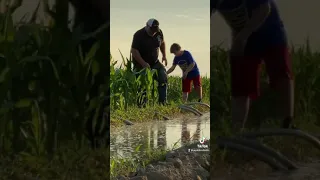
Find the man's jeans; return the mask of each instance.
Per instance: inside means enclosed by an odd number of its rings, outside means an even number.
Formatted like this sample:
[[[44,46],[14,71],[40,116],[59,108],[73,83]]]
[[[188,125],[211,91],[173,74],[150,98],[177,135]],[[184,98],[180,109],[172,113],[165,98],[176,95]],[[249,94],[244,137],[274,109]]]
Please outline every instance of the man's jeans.
[[[165,104],[167,100],[167,82],[168,82],[166,70],[164,66],[158,61],[156,64],[151,67],[151,69],[153,69],[157,70],[157,74],[155,74],[153,78],[158,82],[158,90],[159,98],[158,100],[159,104]],[[140,107],[145,107],[147,103],[148,99],[147,98],[147,93],[145,89],[140,88],[140,94],[137,100],[137,105]],[[137,77],[143,75],[145,75],[145,73],[143,70],[141,73],[137,75]],[[142,69],[136,69],[138,71]]]

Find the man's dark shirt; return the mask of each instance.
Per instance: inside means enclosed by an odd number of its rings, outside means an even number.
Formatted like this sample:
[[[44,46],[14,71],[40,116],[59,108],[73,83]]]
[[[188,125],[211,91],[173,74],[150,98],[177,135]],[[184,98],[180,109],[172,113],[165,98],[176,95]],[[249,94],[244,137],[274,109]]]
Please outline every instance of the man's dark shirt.
[[[158,62],[159,50],[161,45],[164,40],[164,38],[163,34],[161,30],[153,36],[149,35],[144,27],[136,32],[134,35],[132,45],[131,47],[139,51],[140,54],[143,60],[147,62],[151,67]],[[141,66],[133,57],[133,63],[136,68],[141,68]]]

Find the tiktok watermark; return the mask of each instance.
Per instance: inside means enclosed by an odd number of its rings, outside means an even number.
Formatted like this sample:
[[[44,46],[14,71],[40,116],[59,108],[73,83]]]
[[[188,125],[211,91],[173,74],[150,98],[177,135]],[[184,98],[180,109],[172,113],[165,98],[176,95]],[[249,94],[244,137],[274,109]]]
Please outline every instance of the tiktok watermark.
[[[198,145],[194,148],[190,148],[189,147],[188,152],[209,152],[209,140],[204,137],[203,137],[199,140],[199,144],[195,144]]]

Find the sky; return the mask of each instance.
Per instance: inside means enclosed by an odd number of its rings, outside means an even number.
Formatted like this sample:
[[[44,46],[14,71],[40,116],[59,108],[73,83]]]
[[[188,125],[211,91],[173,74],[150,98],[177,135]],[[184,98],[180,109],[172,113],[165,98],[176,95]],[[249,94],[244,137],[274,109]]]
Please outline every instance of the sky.
[[[168,68],[172,65],[173,56],[170,52],[170,47],[172,43],[179,43],[183,49],[190,51],[198,65],[201,75],[210,77],[210,12],[209,8],[210,4],[210,0],[190,1],[177,0],[173,1],[169,0],[137,0],[133,1],[123,0],[110,0],[110,28],[111,26],[110,42],[111,54],[115,60],[121,60],[119,49],[125,57],[129,57],[133,34],[138,30],[145,26],[148,19],[153,18],[157,19],[160,23],[160,27],[164,34],[164,38],[166,43],[166,47],[168,63]],[[181,75],[181,71],[178,67],[171,75]],[[160,53],[159,59],[161,60],[162,56]]]

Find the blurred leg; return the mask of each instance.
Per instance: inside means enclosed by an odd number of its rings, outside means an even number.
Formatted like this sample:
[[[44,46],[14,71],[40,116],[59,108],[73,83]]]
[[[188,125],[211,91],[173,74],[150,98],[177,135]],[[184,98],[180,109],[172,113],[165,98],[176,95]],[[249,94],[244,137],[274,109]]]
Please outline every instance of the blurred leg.
[[[203,97],[202,96],[202,88],[201,79],[200,75],[194,78],[193,79],[193,84],[196,92],[199,98],[198,102],[201,102]]]
[[[159,100],[158,98],[159,103],[165,105],[167,102],[167,75],[165,67],[159,62],[152,67],[152,68],[157,70],[157,75],[156,79],[158,82],[158,86]]]
[[[279,98],[277,98],[282,107],[283,117],[282,128],[289,128],[293,120],[294,114],[294,85],[292,71],[291,61],[289,53],[289,49],[285,46],[275,46],[277,47],[272,47],[267,50],[264,58],[266,66],[270,81],[270,86],[275,89],[279,92]]]
[[[182,90],[183,94],[182,95],[182,99],[183,103],[186,103],[188,98],[188,95],[191,91],[191,83],[192,79],[186,78],[184,79],[182,79]]]
[[[260,63],[260,59],[256,57],[252,57],[248,56],[249,57],[230,57],[231,71],[231,77],[232,99],[232,121],[233,127],[237,130],[244,128],[248,115],[250,107],[250,99],[255,99],[259,94],[259,81]]]

